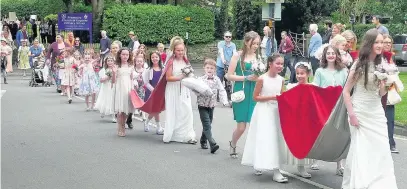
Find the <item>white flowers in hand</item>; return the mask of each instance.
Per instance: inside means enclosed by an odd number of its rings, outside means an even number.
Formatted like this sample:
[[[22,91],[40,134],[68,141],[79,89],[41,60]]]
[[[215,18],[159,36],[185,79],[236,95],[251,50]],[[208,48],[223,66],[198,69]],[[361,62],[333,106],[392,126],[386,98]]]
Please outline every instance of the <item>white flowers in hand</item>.
[[[260,60],[259,59],[253,62],[252,63],[251,69],[255,75],[260,75],[266,72],[267,68],[265,64]]]
[[[379,80],[383,80],[387,79],[388,75],[387,73],[383,73],[378,71],[374,71],[374,75],[376,75],[376,76]]]
[[[194,74],[193,73],[194,71],[191,65],[188,65],[183,68],[181,70],[184,75],[188,77],[191,76],[191,78]]]

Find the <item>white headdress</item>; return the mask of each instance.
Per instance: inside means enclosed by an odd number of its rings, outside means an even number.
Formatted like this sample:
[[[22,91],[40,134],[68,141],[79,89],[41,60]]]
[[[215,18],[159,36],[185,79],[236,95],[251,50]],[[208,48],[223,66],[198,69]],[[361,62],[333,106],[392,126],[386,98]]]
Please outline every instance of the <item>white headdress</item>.
[[[297,62],[296,66],[295,64],[295,68],[296,70],[298,66],[302,65],[308,69],[309,70],[313,69],[312,68],[310,64],[306,62]]]

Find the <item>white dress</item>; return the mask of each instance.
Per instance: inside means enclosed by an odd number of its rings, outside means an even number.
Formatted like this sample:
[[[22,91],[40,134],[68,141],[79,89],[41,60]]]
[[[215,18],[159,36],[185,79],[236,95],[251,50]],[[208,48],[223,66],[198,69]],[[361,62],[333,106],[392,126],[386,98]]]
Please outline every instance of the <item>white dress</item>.
[[[134,68],[133,67],[126,64],[127,65],[122,65],[122,67],[118,68],[116,79],[116,85],[114,93],[114,109],[115,113],[118,113],[123,112],[126,114],[133,113],[134,111],[130,96],[130,92],[133,88],[132,76],[133,74]]]
[[[242,158],[242,165],[253,166],[256,171],[264,171],[276,169],[279,169],[282,164],[285,164],[284,149],[285,142],[284,141],[281,130],[277,101],[270,101],[266,102],[257,102],[253,112]],[[261,96],[271,96],[280,94],[284,78],[278,75],[272,79],[267,73],[260,76],[263,80],[263,86],[260,93]]]
[[[379,89],[373,73],[374,67],[370,65],[369,70],[367,87],[364,86],[364,76],[361,77],[355,86],[352,98],[352,103],[354,111],[359,122],[359,127],[350,126],[351,138],[351,142],[349,152],[346,160],[346,164],[342,186],[343,189],[397,189],[396,178],[395,179],[393,160],[390,152],[388,134],[385,113],[381,103],[381,98],[379,95]]]
[[[288,165],[292,165],[296,166],[301,165],[309,165],[313,163],[314,161],[314,160],[306,158],[302,159],[297,159],[291,152],[286,144],[284,146],[285,161],[286,164]],[[286,90],[289,90],[297,86],[299,84],[297,83],[290,83],[286,85]]]
[[[107,115],[111,115],[115,113],[113,105],[113,100],[114,95],[113,92],[115,91],[114,86],[112,88],[112,81],[110,77],[108,80],[104,81],[101,85],[100,91],[95,105],[95,108],[100,111],[101,114]],[[106,74],[106,69],[104,68],[99,71],[99,75],[100,79],[109,78]]]
[[[167,82],[165,93],[165,107],[166,111],[165,122],[165,127],[163,139],[164,142],[168,142],[172,141],[177,142],[187,142],[191,140],[195,140],[196,135],[193,126],[193,116],[191,98],[190,90],[186,87],[182,85],[180,81],[174,82]],[[173,65],[173,74],[174,76],[182,74],[181,69],[187,65],[184,61],[180,61],[174,60]]]

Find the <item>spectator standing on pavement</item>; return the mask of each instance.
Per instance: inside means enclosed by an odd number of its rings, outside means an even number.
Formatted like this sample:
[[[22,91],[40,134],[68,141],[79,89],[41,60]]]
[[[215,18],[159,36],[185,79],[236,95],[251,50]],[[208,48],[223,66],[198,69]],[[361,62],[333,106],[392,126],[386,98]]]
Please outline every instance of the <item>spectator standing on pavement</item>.
[[[67,37],[67,39],[65,39],[65,42],[69,44],[71,47],[75,45],[75,38],[73,32],[68,32]]]
[[[388,36],[389,32],[388,30],[387,27],[383,26],[381,23],[381,18],[382,20],[381,16],[376,15],[372,17],[372,23],[374,24],[376,28],[379,32],[379,33],[383,34],[387,34]]]
[[[295,77],[295,71],[292,65],[291,66],[292,51],[294,50],[294,46],[290,37],[288,36],[286,31],[283,31],[281,34],[282,39],[280,44],[279,51],[284,57],[284,66],[283,70],[280,74],[283,78],[285,77],[287,68],[288,67],[290,71],[290,76],[289,81],[292,82]]]
[[[84,46],[81,44],[80,39],[79,37],[76,37],[74,43],[73,48],[74,46],[75,50],[79,51],[82,56],[84,53]]]
[[[27,28],[24,24],[21,29],[21,30],[18,31],[16,37],[17,48],[19,48],[21,45],[21,40],[26,39],[28,41],[29,36],[27,30]]]
[[[47,42],[47,39],[49,30],[49,26],[45,20],[42,20],[40,26],[39,25],[40,29],[41,43],[44,44],[48,43]]]
[[[325,30],[325,35],[323,37],[322,43],[324,44],[329,43],[330,38],[331,40],[332,30],[332,21],[328,20],[326,20],[324,24],[325,24],[326,32]]]
[[[23,70],[23,77],[27,76],[26,75],[26,70],[29,69],[30,69],[29,58],[30,49],[28,45],[27,46],[28,42],[26,39],[22,39],[24,40],[21,40],[21,45],[18,50],[18,60],[19,64],[18,68]]]
[[[217,48],[218,46],[218,53],[216,65],[216,74],[223,83],[225,72],[225,66],[229,66],[232,56],[237,53],[236,46],[231,40],[232,40],[232,33],[228,31],[224,33],[224,40],[219,42],[218,43]]]
[[[267,26],[266,25],[263,29],[264,36],[261,43],[260,48],[261,46],[261,51],[262,59],[265,61],[267,61],[267,57],[271,56],[272,54],[277,52],[277,42],[275,38],[272,39],[273,35],[273,32],[271,28]]]
[[[101,33],[102,38],[100,40],[100,60],[103,60],[108,53],[109,53],[111,45],[111,40],[108,38],[107,33],[106,31],[102,30]]]
[[[319,60],[315,57],[315,53],[322,45],[322,38],[320,34],[318,32],[318,25],[316,24],[311,24],[309,27],[310,34],[312,35],[309,46],[308,50],[308,54],[310,58],[311,66],[312,66],[313,74],[314,76],[316,71],[319,66]]]
[[[129,35],[130,39],[130,43],[129,43],[128,47],[130,50],[130,52],[133,52],[134,49],[138,49],[140,45],[140,44],[137,37],[133,31],[130,31],[128,35]]]

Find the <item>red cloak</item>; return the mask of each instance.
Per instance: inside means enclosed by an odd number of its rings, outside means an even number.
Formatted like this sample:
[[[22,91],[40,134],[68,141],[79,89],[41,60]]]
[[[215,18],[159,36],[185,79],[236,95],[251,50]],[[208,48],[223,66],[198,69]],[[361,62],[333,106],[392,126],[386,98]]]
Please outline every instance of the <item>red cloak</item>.
[[[281,126],[283,135],[288,147],[294,156],[300,159],[306,158],[309,152],[310,152],[320,133],[327,121],[341,94],[342,90],[342,86],[322,88],[312,85],[299,85],[277,97]]]
[[[140,98],[138,97],[137,93],[134,89],[130,92],[130,96],[132,101],[133,107],[149,114],[155,113],[159,113],[165,110],[165,90],[167,82],[166,77],[166,73],[168,69],[173,66],[172,65],[174,60],[174,56],[172,56],[168,61],[163,71],[163,73],[159,81],[155,87],[147,101],[145,102]],[[184,56],[184,61],[189,64],[189,61]]]

